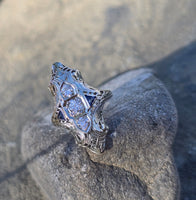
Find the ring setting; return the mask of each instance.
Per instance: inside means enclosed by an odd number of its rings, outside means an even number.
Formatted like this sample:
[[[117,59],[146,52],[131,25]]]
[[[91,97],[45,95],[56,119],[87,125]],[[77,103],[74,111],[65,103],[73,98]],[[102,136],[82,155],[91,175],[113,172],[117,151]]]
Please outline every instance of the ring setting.
[[[49,87],[50,92],[55,98],[55,103],[54,112],[52,116],[52,123],[57,126],[65,127],[74,130],[72,132],[78,145],[85,147],[89,149],[93,152],[99,154],[103,152],[105,148],[105,140],[108,130],[108,126],[105,124],[102,112],[103,106],[106,100],[110,98],[112,95],[111,91],[107,90],[99,90],[90,86],[85,83],[79,70],[72,69],[58,62],[57,62],[52,65],[52,72]]]

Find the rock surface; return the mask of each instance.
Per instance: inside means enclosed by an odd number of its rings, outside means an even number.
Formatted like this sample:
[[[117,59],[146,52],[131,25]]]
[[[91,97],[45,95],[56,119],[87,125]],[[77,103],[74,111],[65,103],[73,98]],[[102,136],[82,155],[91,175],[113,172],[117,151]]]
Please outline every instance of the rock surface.
[[[171,93],[177,107],[179,123],[178,124],[178,132],[175,138],[173,148],[175,161],[177,165],[181,182],[181,200],[189,200],[196,199],[196,192],[195,188],[196,182],[196,172],[195,168],[196,164],[196,127],[195,123],[196,115],[196,75],[196,42],[192,42],[192,43],[182,48],[170,55],[159,61],[152,64],[148,67],[155,69],[158,76],[165,84]]]
[[[169,94],[162,83],[158,79],[154,77],[151,71],[147,69],[139,69],[127,72],[114,78],[100,87],[103,89],[108,89],[112,90],[113,94],[112,98],[106,102],[103,113],[106,121],[110,128],[110,131],[107,137],[106,150],[101,156],[88,152],[83,148],[76,145],[73,137],[69,131],[61,128],[57,128],[52,125],[50,121],[51,116],[47,111],[43,111],[38,114],[34,122],[27,126],[23,132],[22,143],[22,153],[25,159],[28,160],[30,171],[33,177],[48,197],[50,199],[112,199],[127,199],[137,200],[146,199],[161,200],[159,199],[170,200],[179,199],[179,182],[173,158],[171,146],[176,132],[177,122],[177,115],[175,106]]]

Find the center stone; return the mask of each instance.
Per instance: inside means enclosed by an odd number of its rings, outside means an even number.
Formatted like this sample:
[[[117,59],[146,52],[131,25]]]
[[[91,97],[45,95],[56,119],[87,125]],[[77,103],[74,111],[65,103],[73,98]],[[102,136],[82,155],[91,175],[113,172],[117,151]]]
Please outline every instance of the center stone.
[[[68,103],[68,109],[71,116],[73,117],[77,116],[81,114],[85,111],[85,109],[84,105],[82,101],[79,97],[75,97],[75,98],[69,100]]]

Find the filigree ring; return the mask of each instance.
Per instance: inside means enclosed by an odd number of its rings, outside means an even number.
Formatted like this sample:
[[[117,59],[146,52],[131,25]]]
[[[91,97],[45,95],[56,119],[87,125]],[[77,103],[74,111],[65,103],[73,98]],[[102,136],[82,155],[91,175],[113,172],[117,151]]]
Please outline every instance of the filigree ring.
[[[108,130],[108,126],[106,126],[103,118],[102,111],[105,100],[112,96],[111,91],[107,90],[99,90],[88,85],[84,81],[79,70],[72,69],[58,62],[57,62],[52,65],[52,73],[50,82],[49,89],[55,98],[55,107],[54,112],[52,116],[52,121],[54,125],[74,129],[72,133],[74,136],[77,143],[82,146],[88,148],[95,153],[102,153],[105,148],[105,140]]]

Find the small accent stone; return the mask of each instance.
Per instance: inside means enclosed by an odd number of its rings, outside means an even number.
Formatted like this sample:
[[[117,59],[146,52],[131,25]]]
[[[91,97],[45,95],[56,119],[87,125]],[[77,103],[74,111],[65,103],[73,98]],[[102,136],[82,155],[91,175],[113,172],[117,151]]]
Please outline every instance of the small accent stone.
[[[94,100],[96,97],[95,96],[91,96],[85,95],[86,98],[90,106],[92,106],[92,104]]]
[[[68,109],[70,113],[70,115],[74,117],[80,115],[78,114],[82,114],[85,110],[85,109],[84,105],[82,101],[79,97],[75,97],[75,98],[69,100],[68,103]]]
[[[78,118],[77,122],[76,123],[78,128],[82,130],[83,131],[87,131],[90,125],[90,120],[87,115],[85,115],[83,116]]]
[[[59,110],[58,118],[61,120],[65,120],[63,113],[60,111]]]
[[[74,94],[74,88],[69,84],[64,83],[61,88],[61,90],[63,97],[67,99],[68,98],[72,97]]]

